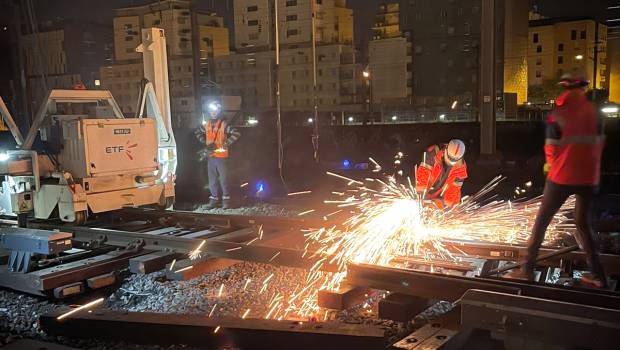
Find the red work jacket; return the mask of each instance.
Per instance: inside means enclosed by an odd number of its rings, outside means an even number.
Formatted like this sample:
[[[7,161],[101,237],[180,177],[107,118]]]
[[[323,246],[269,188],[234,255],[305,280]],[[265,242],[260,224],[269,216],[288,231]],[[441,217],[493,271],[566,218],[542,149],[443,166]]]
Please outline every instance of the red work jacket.
[[[550,167],[548,179],[555,183],[565,185],[586,185],[595,186],[599,184],[601,159],[605,140],[602,134],[602,125],[600,117],[592,103],[588,101],[583,91],[574,89],[565,92],[556,99],[556,107],[547,119],[546,128],[545,152],[546,160]]]
[[[424,155],[424,159],[418,167],[416,171],[416,188],[419,194],[425,193],[425,200],[432,200],[439,208],[452,207],[460,203],[461,199],[461,190],[464,180],[468,177],[466,164],[463,159],[448,169],[448,165],[443,160],[445,145],[442,147],[435,145],[428,148]]]

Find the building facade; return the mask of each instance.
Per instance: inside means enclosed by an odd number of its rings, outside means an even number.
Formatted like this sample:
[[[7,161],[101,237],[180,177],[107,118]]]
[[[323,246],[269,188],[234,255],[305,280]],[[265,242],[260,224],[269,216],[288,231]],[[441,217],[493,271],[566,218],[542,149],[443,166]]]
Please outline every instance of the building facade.
[[[609,69],[608,68],[609,80],[609,100],[613,102],[620,103],[620,0],[609,0],[606,12],[606,24],[608,29],[607,34],[607,53]]]
[[[131,114],[136,112],[143,73],[142,62],[142,54],[134,51],[141,42],[141,30],[145,28],[157,27],[165,30],[168,56],[171,108],[173,125],[177,127],[194,127],[200,122],[202,100],[219,93],[215,80],[214,66],[216,57],[230,54],[228,29],[224,27],[223,19],[214,13],[194,10],[189,0],[165,0],[141,6],[117,9],[113,20],[114,32],[115,64],[101,67],[102,83],[104,88],[111,90],[124,113]]]
[[[24,62],[30,114],[36,113],[38,107],[47,94],[47,90],[56,89],[71,89],[76,83],[82,83],[88,88],[97,88],[100,84],[100,77],[99,66],[112,63],[112,31],[111,27],[92,22],[70,21],[50,22],[40,24],[40,31],[35,34],[26,34],[22,36],[21,41],[22,55]],[[41,82],[45,78],[45,85]]]
[[[353,23],[352,10],[347,8],[343,0],[235,0],[234,5],[235,40],[236,52],[229,55],[216,57],[216,82],[224,95],[241,96],[243,109],[249,112],[259,112],[275,108],[276,64],[275,41],[275,6],[277,1],[280,54],[279,76],[282,106],[282,111],[313,111],[315,94],[313,81],[314,71],[312,49],[312,39],[316,41],[316,101],[320,111],[339,111],[357,108],[357,94],[361,67],[356,58],[357,53],[353,45]],[[316,13],[315,34],[312,33],[312,11]]]
[[[576,69],[581,70],[597,89],[608,89],[606,52],[607,34],[607,27],[592,19],[582,18],[575,19],[545,19],[530,22],[528,45],[528,79],[530,87],[535,86],[540,86],[551,81],[556,81],[563,73]]]
[[[373,26],[373,36],[368,49],[368,92],[372,99],[372,104],[380,107],[397,105],[410,105],[412,96],[412,45],[408,31],[404,36],[400,26],[400,18],[399,3],[384,3],[379,6]]]
[[[278,0],[278,7],[279,39],[282,46],[309,43],[312,39],[312,17],[313,9],[316,13],[315,41],[320,44],[331,44],[335,43],[348,44],[353,41],[353,17],[352,10],[346,7],[346,0]],[[274,0],[234,0],[235,47],[238,49],[249,48],[256,50],[273,49],[275,44],[275,5]]]

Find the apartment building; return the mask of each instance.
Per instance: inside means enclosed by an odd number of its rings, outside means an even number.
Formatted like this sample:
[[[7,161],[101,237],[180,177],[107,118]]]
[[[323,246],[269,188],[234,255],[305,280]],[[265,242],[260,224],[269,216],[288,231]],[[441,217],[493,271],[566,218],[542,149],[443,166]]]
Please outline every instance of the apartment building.
[[[131,114],[136,112],[140,82],[143,77],[141,55],[134,50],[141,43],[141,29],[146,28],[157,27],[165,30],[168,56],[172,120],[176,127],[194,127],[200,120],[202,100],[220,92],[215,82],[214,58],[229,54],[229,36],[228,29],[224,27],[223,18],[213,13],[194,9],[191,2],[187,0],[165,0],[139,6],[117,9],[113,20],[114,32],[115,64],[102,67],[101,71],[103,87],[111,90],[125,113]]]
[[[607,76],[607,62],[606,55],[607,29],[606,25],[599,23],[592,19],[586,18],[557,18],[530,21],[528,52],[528,80],[530,86],[541,85],[546,81],[558,79],[563,72],[579,69],[585,72],[588,79],[592,82],[596,81],[596,89],[607,89],[608,85]]]

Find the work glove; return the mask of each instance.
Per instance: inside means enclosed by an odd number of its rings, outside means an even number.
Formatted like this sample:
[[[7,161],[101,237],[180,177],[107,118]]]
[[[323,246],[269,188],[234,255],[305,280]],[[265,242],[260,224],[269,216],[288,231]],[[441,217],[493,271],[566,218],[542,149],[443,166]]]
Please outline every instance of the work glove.
[[[211,153],[212,152],[206,149],[203,149],[197,152],[198,161],[201,162],[205,161],[209,156]]]
[[[543,172],[545,176],[549,173],[551,169],[551,165],[549,163],[545,163],[543,167]]]

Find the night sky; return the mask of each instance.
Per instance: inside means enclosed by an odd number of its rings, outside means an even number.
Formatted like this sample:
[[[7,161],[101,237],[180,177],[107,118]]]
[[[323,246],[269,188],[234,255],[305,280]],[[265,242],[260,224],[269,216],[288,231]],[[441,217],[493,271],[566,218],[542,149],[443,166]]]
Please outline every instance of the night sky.
[[[69,19],[86,19],[112,25],[113,8],[133,6],[153,2],[153,0],[108,0],[104,1],[96,0],[34,0],[38,20],[52,19],[56,17],[63,17]],[[540,11],[545,15],[551,17],[592,16],[601,16],[606,4],[606,0],[531,0],[532,4],[537,5]],[[368,39],[370,35],[370,30],[375,12],[379,3],[386,2],[385,0],[348,0],[347,5],[354,10],[355,26],[355,40],[358,45],[363,45]],[[232,0],[193,0],[199,9],[211,9],[224,16],[228,27],[232,27]]]

